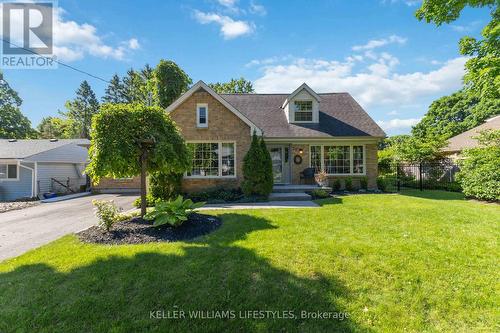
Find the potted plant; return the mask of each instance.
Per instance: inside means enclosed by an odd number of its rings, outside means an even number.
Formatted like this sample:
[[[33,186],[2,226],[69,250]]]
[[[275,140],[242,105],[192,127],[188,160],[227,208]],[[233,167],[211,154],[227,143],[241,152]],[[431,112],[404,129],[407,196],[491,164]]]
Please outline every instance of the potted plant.
[[[323,170],[321,170],[321,171],[315,174],[315,179],[316,183],[322,187],[324,187],[328,186],[328,178],[327,173]]]

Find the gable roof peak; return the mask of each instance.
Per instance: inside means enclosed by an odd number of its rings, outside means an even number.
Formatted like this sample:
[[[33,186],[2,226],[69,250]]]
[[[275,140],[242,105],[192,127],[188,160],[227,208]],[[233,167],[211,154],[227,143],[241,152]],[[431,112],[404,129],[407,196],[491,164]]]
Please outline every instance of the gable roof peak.
[[[189,90],[183,94],[176,100],[165,109],[168,114],[174,110],[186,100],[195,92],[200,89],[204,90],[228,109],[249,126],[252,134],[254,130],[257,132],[257,135],[262,135],[262,130],[253,122],[249,119],[226,100],[222,96],[216,92],[202,80],[198,80]]]
[[[286,106],[291,100],[294,97],[303,90],[305,90],[318,102],[320,102],[321,99],[319,95],[311,88],[304,82],[287,97],[282,106],[282,108],[285,108]]]

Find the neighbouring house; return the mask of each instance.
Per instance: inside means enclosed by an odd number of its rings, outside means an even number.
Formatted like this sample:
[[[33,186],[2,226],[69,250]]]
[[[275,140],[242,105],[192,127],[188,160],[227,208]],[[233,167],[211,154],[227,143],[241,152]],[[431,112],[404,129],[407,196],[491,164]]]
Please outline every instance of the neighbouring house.
[[[0,201],[7,201],[25,198],[31,198],[39,196],[46,192],[66,192],[68,185],[73,191],[77,191],[87,184],[86,177],[83,173],[88,160],[88,151],[84,146],[88,145],[90,141],[83,139],[58,139],[29,140],[1,139],[0,144]]]
[[[354,185],[359,184],[360,177],[367,177],[369,189],[376,189],[377,167],[377,143],[387,135],[352,97],[349,93],[317,93],[304,83],[294,91],[286,94],[218,94],[203,82],[199,81],[165,110],[176,123],[187,143],[192,146],[194,152],[192,169],[184,175],[182,186],[184,192],[200,191],[219,186],[228,187],[239,187],[243,178],[242,169],[244,157],[250,147],[252,132],[264,136],[273,161],[274,184],[303,184],[305,180],[301,178],[301,173],[307,168],[313,168],[317,172],[325,169],[330,179],[352,177]],[[96,188],[102,187],[109,191],[122,188],[123,180],[105,179],[103,185],[99,184]],[[139,188],[138,177],[128,180],[127,184]]]
[[[449,158],[453,159],[457,159],[460,155],[463,150],[469,148],[475,148],[479,146],[479,142],[477,141],[476,137],[478,137],[482,131],[489,130],[500,130],[500,114],[487,120],[482,124],[460,134],[448,139],[448,145],[444,148],[442,150]]]

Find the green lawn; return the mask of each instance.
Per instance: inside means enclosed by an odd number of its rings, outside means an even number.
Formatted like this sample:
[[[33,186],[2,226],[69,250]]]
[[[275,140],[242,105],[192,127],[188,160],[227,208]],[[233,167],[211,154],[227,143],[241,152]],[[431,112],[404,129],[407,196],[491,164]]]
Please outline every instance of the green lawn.
[[[0,332],[100,332],[183,331],[187,332],[290,331],[310,332],[391,331],[422,332],[449,331],[472,332],[497,330],[500,313],[499,288],[500,275],[498,270],[500,213],[500,205],[464,201],[460,194],[441,192],[410,192],[405,195],[363,195],[321,200],[321,209],[302,209],[221,211],[217,213],[224,221],[222,228],[212,234],[192,242],[166,243],[126,246],[107,246],[83,244],[71,235],[19,257],[0,264]],[[295,319],[150,319],[150,311],[164,310],[164,316],[174,309],[186,311],[194,310],[215,311],[236,311],[257,310],[294,311]],[[346,320],[300,318],[301,311],[341,312],[350,315]]]

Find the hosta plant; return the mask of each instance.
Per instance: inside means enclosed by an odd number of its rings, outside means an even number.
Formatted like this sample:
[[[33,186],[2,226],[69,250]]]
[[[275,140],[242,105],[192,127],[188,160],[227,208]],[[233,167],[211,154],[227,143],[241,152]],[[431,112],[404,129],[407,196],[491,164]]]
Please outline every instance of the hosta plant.
[[[201,202],[195,203],[190,199],[184,200],[183,197],[179,195],[175,200],[171,201],[162,201],[155,204],[155,208],[151,211],[146,214],[145,217],[146,220],[153,221],[153,225],[157,227],[163,225],[167,224],[175,227],[179,226],[188,219],[189,214],[191,214],[194,209],[202,207],[206,202]]]

